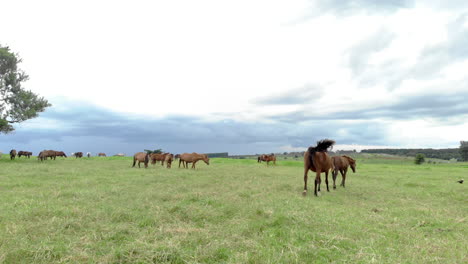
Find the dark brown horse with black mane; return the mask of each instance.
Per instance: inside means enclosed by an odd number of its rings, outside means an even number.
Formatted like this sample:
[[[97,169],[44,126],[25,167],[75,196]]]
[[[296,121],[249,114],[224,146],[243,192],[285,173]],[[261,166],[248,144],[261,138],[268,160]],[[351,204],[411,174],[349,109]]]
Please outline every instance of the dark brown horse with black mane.
[[[68,156],[64,153],[66,152],[60,151],[55,151],[55,155],[54,159],[55,161],[55,157],[65,157],[65,158]]]
[[[76,158],[82,158],[83,156],[83,152],[75,152],[74,155]]]
[[[25,156],[29,158],[30,158],[30,157],[32,154],[32,152],[26,151],[19,151],[18,154],[19,159],[21,156]]]
[[[356,165],[356,161],[350,157],[345,155],[341,156],[336,156],[332,157],[333,162],[334,166],[334,169],[332,177],[333,179],[333,188],[336,189],[335,181],[338,174],[338,172],[340,172],[342,176],[342,180],[340,186],[346,187],[345,186],[346,176],[348,168],[350,166],[352,170],[354,174],[355,173]]]
[[[328,175],[329,171],[334,169],[333,162],[331,158],[327,153],[328,149],[334,145],[335,141],[327,139],[317,141],[317,145],[314,147],[309,147],[307,151],[304,154],[304,188],[303,195],[307,195],[307,187],[308,171],[311,170],[316,173],[314,188],[314,195],[317,196],[320,191],[321,177],[321,173],[325,173],[325,180],[327,188],[327,191],[329,191],[328,180]]]

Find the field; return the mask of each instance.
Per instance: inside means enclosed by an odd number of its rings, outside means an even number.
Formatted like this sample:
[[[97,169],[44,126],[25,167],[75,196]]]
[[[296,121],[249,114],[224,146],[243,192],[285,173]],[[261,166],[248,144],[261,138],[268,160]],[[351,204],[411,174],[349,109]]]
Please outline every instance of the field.
[[[4,155],[0,160],[0,263],[468,263],[468,201],[467,182],[460,184],[455,181],[467,177],[468,163],[414,165],[409,159],[358,158],[356,174],[349,173],[346,190],[341,187],[327,194],[323,179],[321,197],[313,197],[313,181],[309,181],[309,194],[305,198],[301,195],[303,184],[302,161],[279,160],[278,165],[268,167],[253,160],[212,159],[209,166],[200,161],[195,170],[155,167],[144,169],[131,168],[131,159],[118,157],[82,159],[65,158],[41,163],[32,158],[11,161]]]

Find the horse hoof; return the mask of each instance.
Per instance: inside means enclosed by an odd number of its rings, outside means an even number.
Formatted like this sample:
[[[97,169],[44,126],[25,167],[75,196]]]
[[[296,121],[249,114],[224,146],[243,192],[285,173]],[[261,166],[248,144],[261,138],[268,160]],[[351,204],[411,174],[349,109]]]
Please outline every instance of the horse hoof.
[[[304,196],[306,196],[307,192],[308,191],[303,191],[302,194]]]

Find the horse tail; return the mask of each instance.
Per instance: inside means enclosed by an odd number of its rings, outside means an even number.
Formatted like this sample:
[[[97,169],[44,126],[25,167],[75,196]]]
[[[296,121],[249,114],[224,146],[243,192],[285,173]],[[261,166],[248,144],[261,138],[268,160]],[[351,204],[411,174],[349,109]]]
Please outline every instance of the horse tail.
[[[136,156],[134,156],[133,159],[133,163],[132,167],[135,167],[136,163]]]
[[[333,140],[328,139],[324,139],[317,142],[317,146],[313,149],[318,152],[327,152],[328,150],[328,148],[332,147],[335,143],[335,141]]]

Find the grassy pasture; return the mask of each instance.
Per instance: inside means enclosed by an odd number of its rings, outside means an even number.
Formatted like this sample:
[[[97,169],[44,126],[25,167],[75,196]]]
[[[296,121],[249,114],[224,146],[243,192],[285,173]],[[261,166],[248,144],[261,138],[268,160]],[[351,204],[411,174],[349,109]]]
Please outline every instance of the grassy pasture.
[[[106,158],[59,159],[41,163],[32,158],[11,161],[5,155],[0,161],[0,263],[467,263],[468,239],[468,200],[467,183],[459,184],[455,180],[467,178],[468,163],[414,165],[410,159],[398,159],[358,158],[357,174],[349,173],[346,190],[340,187],[328,193],[322,184],[322,197],[313,197],[313,181],[309,181],[309,193],[307,197],[301,196],[303,185],[302,161],[279,160],[277,166],[267,167],[252,160],[212,159],[209,167],[200,161],[195,170],[155,167],[136,169],[131,167],[131,158],[110,157]]]

